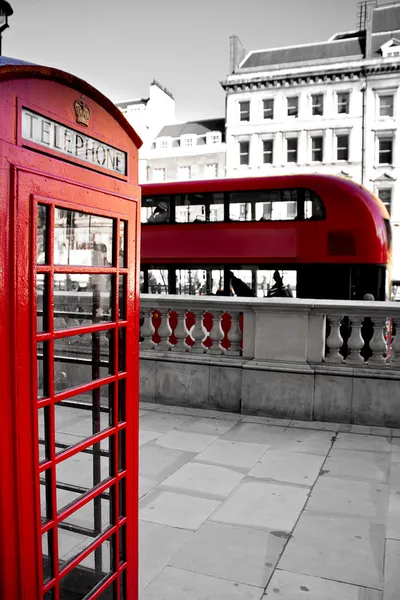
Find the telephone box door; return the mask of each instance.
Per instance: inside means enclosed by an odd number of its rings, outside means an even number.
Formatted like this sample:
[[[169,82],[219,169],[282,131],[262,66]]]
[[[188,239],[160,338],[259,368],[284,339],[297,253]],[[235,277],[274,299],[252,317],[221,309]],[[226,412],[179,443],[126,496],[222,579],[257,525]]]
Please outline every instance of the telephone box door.
[[[18,191],[17,210],[16,278],[19,310],[16,318],[18,363],[20,372],[20,402],[16,412],[20,427],[21,472],[19,477],[21,499],[31,497],[32,475],[36,491],[36,505],[27,504],[21,514],[24,545],[28,556],[40,558],[28,561],[24,568],[32,570],[31,582],[36,569],[38,597],[47,600],[114,600],[137,599],[137,544],[127,544],[127,539],[137,540],[137,397],[138,391],[136,322],[138,318],[138,300],[135,296],[137,239],[137,202],[138,188],[129,185],[129,199],[104,193],[79,185],[37,175],[24,170],[15,170]],[[25,227],[32,220],[33,228]]]

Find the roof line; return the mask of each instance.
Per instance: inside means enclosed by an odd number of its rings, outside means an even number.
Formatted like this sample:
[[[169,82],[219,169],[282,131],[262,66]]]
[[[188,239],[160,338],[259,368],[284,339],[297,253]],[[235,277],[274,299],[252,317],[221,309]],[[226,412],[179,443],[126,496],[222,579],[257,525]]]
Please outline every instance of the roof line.
[[[388,35],[392,34],[393,37],[395,35],[393,34],[400,32],[400,29],[396,29],[394,30],[386,31],[374,32],[371,34],[372,36],[383,35]],[[399,5],[400,7],[400,4]]]
[[[398,6],[400,6],[400,2],[396,2],[394,3],[390,3],[382,5],[375,6],[373,10],[381,10],[391,8]]]
[[[300,44],[270,48],[249,51],[247,56],[254,54],[279,50],[284,50],[294,48],[300,48],[314,46],[331,43],[342,43],[349,40],[354,39],[358,39],[362,36],[362,32],[360,32],[360,36],[356,36],[347,40],[339,39],[341,40],[330,40],[304,44]],[[334,35],[340,35],[339,33]],[[344,32],[341,34],[345,33],[347,32]],[[242,62],[244,62],[244,58]],[[353,32],[348,32],[351,33]]]

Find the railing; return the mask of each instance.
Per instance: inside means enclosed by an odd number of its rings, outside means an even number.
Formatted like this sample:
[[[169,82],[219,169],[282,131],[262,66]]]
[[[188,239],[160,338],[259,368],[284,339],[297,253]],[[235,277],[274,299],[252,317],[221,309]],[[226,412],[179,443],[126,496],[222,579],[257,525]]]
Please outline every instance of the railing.
[[[400,328],[400,304],[392,302],[324,301],[285,298],[278,299],[201,296],[166,296],[141,294],[141,350],[150,352],[167,352],[214,356],[241,357],[246,360],[298,363],[357,366],[368,368],[400,369],[400,335],[396,335],[396,324]]]

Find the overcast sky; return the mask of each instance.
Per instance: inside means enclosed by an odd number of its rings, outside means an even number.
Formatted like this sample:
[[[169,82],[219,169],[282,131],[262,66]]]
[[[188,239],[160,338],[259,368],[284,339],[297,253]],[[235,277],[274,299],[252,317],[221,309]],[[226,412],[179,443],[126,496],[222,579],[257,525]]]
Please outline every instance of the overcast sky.
[[[251,50],[328,40],[335,32],[356,29],[357,0],[96,0],[9,0],[14,10],[9,29],[3,33],[3,55],[59,68],[85,79],[115,101],[147,96],[150,82],[154,78],[171,91],[176,99],[177,121],[224,116],[225,94],[219,83],[229,72],[229,36],[234,33],[238,35],[247,50]]]

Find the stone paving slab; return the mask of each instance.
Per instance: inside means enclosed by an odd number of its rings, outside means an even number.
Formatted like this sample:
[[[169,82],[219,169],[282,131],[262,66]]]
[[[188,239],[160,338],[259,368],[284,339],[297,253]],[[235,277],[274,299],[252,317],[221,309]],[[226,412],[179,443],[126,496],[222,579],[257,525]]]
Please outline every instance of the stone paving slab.
[[[269,598],[294,600],[400,600],[400,432],[393,429],[330,423],[304,423],[294,420],[242,415],[142,402],[140,448],[140,600],[259,600]]]

